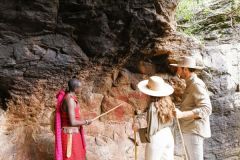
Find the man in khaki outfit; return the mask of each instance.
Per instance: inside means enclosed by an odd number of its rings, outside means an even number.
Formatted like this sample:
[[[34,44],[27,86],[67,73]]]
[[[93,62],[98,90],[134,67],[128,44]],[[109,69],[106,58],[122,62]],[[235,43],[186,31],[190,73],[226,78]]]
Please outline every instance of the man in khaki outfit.
[[[185,79],[186,83],[186,88],[183,96],[181,105],[180,106],[180,110],[176,108],[176,115],[179,120],[186,148],[188,154],[189,160],[203,160],[203,142],[205,138],[211,137],[210,123],[209,118],[212,112],[212,108],[210,100],[206,86],[204,82],[200,79],[197,76],[194,72],[197,69],[203,69],[196,65],[196,60],[191,57],[182,57],[177,64],[170,64],[173,66],[177,67],[177,73],[179,77]]]

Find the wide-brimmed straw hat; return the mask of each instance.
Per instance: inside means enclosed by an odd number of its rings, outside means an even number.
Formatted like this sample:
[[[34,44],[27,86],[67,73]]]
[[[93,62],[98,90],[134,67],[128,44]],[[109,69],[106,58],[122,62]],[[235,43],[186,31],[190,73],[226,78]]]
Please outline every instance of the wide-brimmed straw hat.
[[[202,66],[198,66],[195,59],[196,58],[185,56],[182,57],[181,56],[177,64],[169,64],[172,66],[179,67],[183,67],[197,69],[201,69],[205,68]]]
[[[149,80],[144,80],[138,83],[138,86],[139,90],[145,94],[152,96],[159,97],[167,96],[172,94],[174,90],[169,84],[165,83],[163,79],[161,77],[157,76],[153,76],[148,79]]]

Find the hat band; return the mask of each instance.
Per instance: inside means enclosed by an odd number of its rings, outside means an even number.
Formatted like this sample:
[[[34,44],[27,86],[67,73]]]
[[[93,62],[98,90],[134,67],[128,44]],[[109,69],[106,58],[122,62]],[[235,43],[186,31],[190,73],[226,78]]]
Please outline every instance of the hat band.
[[[149,84],[148,82],[147,87],[149,89],[155,91],[160,91],[161,89],[159,86],[158,88],[155,84],[154,86]]]
[[[188,66],[195,67],[196,65],[196,63],[194,62],[187,62],[187,63],[184,61],[180,61],[178,64],[178,65],[183,66]]]

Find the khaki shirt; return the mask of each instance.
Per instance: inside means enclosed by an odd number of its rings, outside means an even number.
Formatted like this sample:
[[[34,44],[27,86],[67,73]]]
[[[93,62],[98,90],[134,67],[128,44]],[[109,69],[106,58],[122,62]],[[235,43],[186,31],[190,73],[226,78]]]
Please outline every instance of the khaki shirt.
[[[186,118],[180,119],[179,120],[181,127],[183,133],[188,133],[186,134],[192,133],[197,134],[201,136],[206,138],[211,137],[210,123],[209,118],[212,112],[212,107],[209,96],[208,91],[205,84],[202,80],[198,78],[196,74],[193,74],[186,82],[186,89],[184,93],[182,102],[180,108],[181,111],[192,111],[200,117],[199,119]]]
[[[170,122],[166,122],[168,123],[163,124],[158,117],[158,110],[155,106],[155,104],[156,103],[152,102],[149,107],[149,109],[147,115],[147,137],[149,138],[157,133],[157,132],[166,127],[168,127],[172,125],[172,121]]]

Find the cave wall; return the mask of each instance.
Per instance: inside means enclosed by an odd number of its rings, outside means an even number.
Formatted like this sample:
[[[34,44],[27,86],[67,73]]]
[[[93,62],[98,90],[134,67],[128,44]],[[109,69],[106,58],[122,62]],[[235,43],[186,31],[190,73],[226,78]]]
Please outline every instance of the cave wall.
[[[193,55],[200,61],[204,62],[212,72],[204,71],[201,75],[213,94],[214,113],[212,117],[214,136],[207,143],[206,158],[222,159],[216,155],[225,155],[221,149],[232,146],[232,157],[236,157],[239,152],[239,141],[228,146],[225,145],[225,136],[234,135],[237,140],[239,125],[235,123],[235,129],[225,134],[228,117],[234,117],[230,124],[237,120],[239,101],[235,97],[234,110],[227,115],[223,115],[228,107],[227,103],[222,104],[225,100],[222,91],[226,91],[232,98],[236,84],[231,84],[213,65],[218,56],[215,51],[210,52],[211,46],[206,49],[196,40],[190,37],[176,32],[176,23],[174,17],[175,11],[178,1],[150,0],[115,0],[72,0],[68,1],[62,0],[43,1],[37,0],[7,0],[0,1],[0,54],[0,146],[0,159],[17,160],[47,160],[53,159],[54,147],[54,136],[50,129],[50,117],[55,105],[55,96],[57,91],[62,88],[66,88],[66,82],[73,76],[79,77],[83,84],[82,92],[79,96],[83,118],[91,118],[102,113],[120,103],[124,103],[123,107],[85,128],[87,136],[87,155],[89,160],[130,160],[134,158],[133,132],[131,128],[133,115],[135,110],[145,111],[149,99],[135,88],[139,81],[152,75],[160,75],[168,82],[173,84],[175,89],[172,99],[176,104],[180,102],[184,86],[184,82],[175,77],[173,68],[169,68],[169,63],[174,61],[180,55]],[[182,156],[181,144],[177,134],[176,159]],[[139,160],[144,158],[144,147],[142,143],[139,147]],[[218,130],[218,126],[222,126],[222,121],[226,122],[224,130]],[[215,138],[220,134],[222,139]],[[231,78],[236,76],[225,74]],[[232,103],[231,97],[227,102]],[[230,88],[223,87],[230,84]]]
[[[224,159],[239,159],[240,155],[240,140],[239,136],[240,130],[239,118],[240,113],[239,109],[240,105],[240,89],[239,91],[240,78],[240,17],[239,13],[240,9],[240,1],[217,0],[219,1],[213,1],[206,5],[204,9],[196,13],[197,21],[195,25],[195,31],[198,36],[200,35],[203,41],[204,49],[202,53],[203,61],[207,68],[201,74],[202,78],[206,83],[211,95],[211,100],[213,107],[213,113],[211,117],[211,121],[212,137],[206,141],[206,146],[205,150],[206,154],[205,158],[213,160]],[[207,12],[208,9],[211,12]]]
[[[5,0],[0,2],[0,38],[1,46],[0,63],[1,129],[0,151],[1,159],[17,160],[37,159],[42,160],[53,159],[54,137],[50,129],[50,116],[55,106],[55,95],[58,90],[66,87],[66,83],[71,77],[76,76],[81,80],[84,85],[80,98],[83,118],[91,118],[103,112],[112,107],[117,103],[124,102],[124,109],[119,109],[114,113],[86,128],[88,147],[88,159],[123,159],[133,159],[133,142],[128,138],[132,135],[131,124],[134,108],[144,109],[147,104],[147,98],[136,90],[136,83],[144,77],[139,73],[133,74],[123,67],[136,59],[141,59],[145,56],[140,51],[152,38],[165,36],[175,30],[174,11],[178,1],[167,2],[163,1],[146,0],[124,1],[107,1],[75,0],[67,1],[61,0],[43,1],[37,0],[31,1]],[[135,65],[133,70],[139,70]]]
[[[208,66],[212,66],[210,70],[204,74],[203,79],[207,81],[208,87],[212,94],[213,115],[211,117],[212,138],[207,141],[207,145],[206,152],[210,154],[207,155],[208,159],[239,159],[240,154],[239,143],[239,138],[240,128],[239,119],[240,111],[239,113],[240,101],[239,81],[240,77],[239,69],[240,63],[240,43],[236,41],[231,41],[231,40],[226,43],[222,44],[221,43],[215,44],[210,43],[206,47],[206,52],[205,61]],[[211,79],[211,81],[208,80]]]

